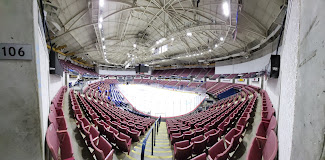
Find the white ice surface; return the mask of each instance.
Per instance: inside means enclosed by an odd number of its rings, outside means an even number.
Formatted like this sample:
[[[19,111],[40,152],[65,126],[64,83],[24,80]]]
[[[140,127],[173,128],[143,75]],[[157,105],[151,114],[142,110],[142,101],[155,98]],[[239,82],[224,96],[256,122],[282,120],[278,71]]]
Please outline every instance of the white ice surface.
[[[135,84],[127,85],[121,84],[118,85],[119,89],[124,96],[132,105],[134,107],[138,110],[144,113],[148,113],[153,116],[171,117],[176,116],[182,115],[190,112],[196,108],[201,102],[205,97],[205,96],[197,94],[193,92],[186,92],[174,91],[166,89],[160,88],[152,87],[148,85]]]

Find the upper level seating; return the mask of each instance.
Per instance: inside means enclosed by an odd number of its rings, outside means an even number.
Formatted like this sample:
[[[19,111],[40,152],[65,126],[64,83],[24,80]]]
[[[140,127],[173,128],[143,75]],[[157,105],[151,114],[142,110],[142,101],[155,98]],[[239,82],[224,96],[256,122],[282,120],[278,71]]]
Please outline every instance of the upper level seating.
[[[190,83],[187,81],[180,81],[177,85],[177,86],[181,86],[185,87]]]
[[[193,71],[189,74],[193,77],[197,77],[202,71],[204,74],[205,69],[197,68],[191,70]]]
[[[176,69],[176,71],[172,74],[178,76],[179,76],[185,71],[182,69]],[[166,74],[166,76],[167,76],[167,75]]]
[[[215,68],[210,68],[206,75],[208,77],[212,77],[215,73]]]
[[[170,86],[174,86],[178,83],[180,82],[178,81],[169,81],[166,85]]]
[[[211,69],[202,68],[200,69],[196,69],[196,70],[200,70],[199,74],[197,74],[196,78],[199,79],[204,78]],[[191,75],[195,75],[193,74],[197,72],[197,71],[194,72],[193,70],[194,73]]]
[[[98,74],[93,70],[84,68],[71,63],[63,60],[59,60],[60,63],[63,68],[68,71],[70,69],[71,69],[77,72],[82,75],[89,74],[89,75],[98,76]]]
[[[195,88],[201,85],[203,83],[199,82],[191,82],[188,86],[188,87],[193,88]]]
[[[183,72],[177,76],[181,77],[187,77],[192,73],[192,69],[183,69]]]
[[[226,79],[231,79],[235,78],[238,74],[232,74],[228,76],[227,75]]]

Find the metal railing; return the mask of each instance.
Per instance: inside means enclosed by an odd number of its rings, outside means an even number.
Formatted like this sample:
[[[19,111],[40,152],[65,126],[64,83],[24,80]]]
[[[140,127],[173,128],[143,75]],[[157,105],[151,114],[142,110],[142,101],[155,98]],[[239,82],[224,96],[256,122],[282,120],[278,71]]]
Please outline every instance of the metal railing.
[[[151,155],[153,155],[153,148],[155,145],[156,137],[156,133],[157,135],[159,130],[158,129],[160,125],[161,119],[161,117],[160,117],[155,121],[154,126],[153,125],[147,134],[144,140],[143,139],[141,154],[141,160],[144,160],[144,157],[146,145],[148,139],[150,135],[150,133],[152,136],[151,149]],[[151,134],[151,132],[153,132],[153,134]]]

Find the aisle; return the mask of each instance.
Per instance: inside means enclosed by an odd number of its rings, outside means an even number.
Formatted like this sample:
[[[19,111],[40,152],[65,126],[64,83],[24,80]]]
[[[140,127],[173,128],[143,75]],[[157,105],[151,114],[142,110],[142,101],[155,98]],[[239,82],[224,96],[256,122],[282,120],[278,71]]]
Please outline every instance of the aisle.
[[[151,155],[152,139],[152,135],[150,135],[146,144],[145,155],[144,159],[152,159],[171,160],[173,156],[173,150],[170,144],[170,140],[168,138],[167,130],[165,122],[161,122],[158,134],[156,138],[156,145],[154,146],[153,155]],[[141,159],[141,155],[142,143],[145,137],[146,136],[142,136],[140,142],[139,142],[132,144],[132,149],[129,155],[122,153],[123,154],[116,156],[120,159],[133,160],[139,160]]]

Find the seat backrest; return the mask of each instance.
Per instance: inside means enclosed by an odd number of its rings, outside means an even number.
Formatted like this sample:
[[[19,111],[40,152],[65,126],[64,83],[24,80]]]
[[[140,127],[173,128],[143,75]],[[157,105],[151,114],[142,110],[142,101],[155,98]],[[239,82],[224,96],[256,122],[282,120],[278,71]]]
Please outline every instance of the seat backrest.
[[[110,152],[112,149],[111,143],[110,145],[106,140],[105,138],[104,140],[104,138],[100,136],[98,145],[96,146],[104,152],[104,156],[106,157]]]
[[[201,141],[205,138],[204,137],[203,135],[198,135],[200,136],[197,136],[191,139],[191,142]]]
[[[53,125],[54,124],[50,124],[50,125],[47,130],[46,136],[46,140],[49,148],[51,152],[51,154],[54,160],[57,160],[58,158],[58,152],[60,144],[59,141],[56,130]]]
[[[111,130],[114,134],[118,134],[119,133],[117,129],[116,129],[111,126],[109,129],[110,132]]]
[[[176,147],[183,148],[189,146],[190,144],[189,140],[185,140],[183,141],[177,142],[173,145]]]
[[[123,133],[120,133],[118,137],[122,139],[125,139],[126,141],[127,144],[128,142],[130,139],[131,138]]]
[[[254,138],[252,143],[248,152],[247,159],[248,160],[258,160],[262,159],[262,151],[260,147],[259,148],[258,140],[255,138]]]
[[[99,132],[94,126],[91,126],[89,132],[90,132],[90,136],[91,134],[93,138],[94,138],[98,137],[100,133]]]
[[[268,127],[267,130],[266,134],[267,133],[271,132],[270,131],[275,129],[277,124],[277,122],[275,116],[272,116]]]
[[[218,141],[216,144],[214,144],[208,151],[209,155],[212,159],[216,159],[214,158],[218,156],[217,155],[223,152],[223,150],[224,152],[226,148],[225,148],[223,140]]]
[[[204,134],[205,136],[206,137],[207,137],[211,134],[216,133],[216,129],[213,129],[209,131]]]
[[[274,131],[272,130],[268,133],[267,138],[265,145],[263,149],[263,159],[266,160],[273,160],[275,157],[277,153],[278,148],[278,144],[277,137]]]
[[[230,142],[232,138],[233,138],[236,133],[236,129],[234,128],[232,129],[225,135],[225,139],[229,142]]]
[[[106,150],[105,148],[101,148],[101,147],[105,147],[104,144],[105,146],[104,141],[103,143],[101,138],[103,137],[100,137],[98,141],[99,141],[98,144],[98,146],[95,145],[93,141],[91,141],[91,144],[94,150],[94,152],[96,156],[97,159],[100,160],[104,160],[105,158],[104,150]]]

